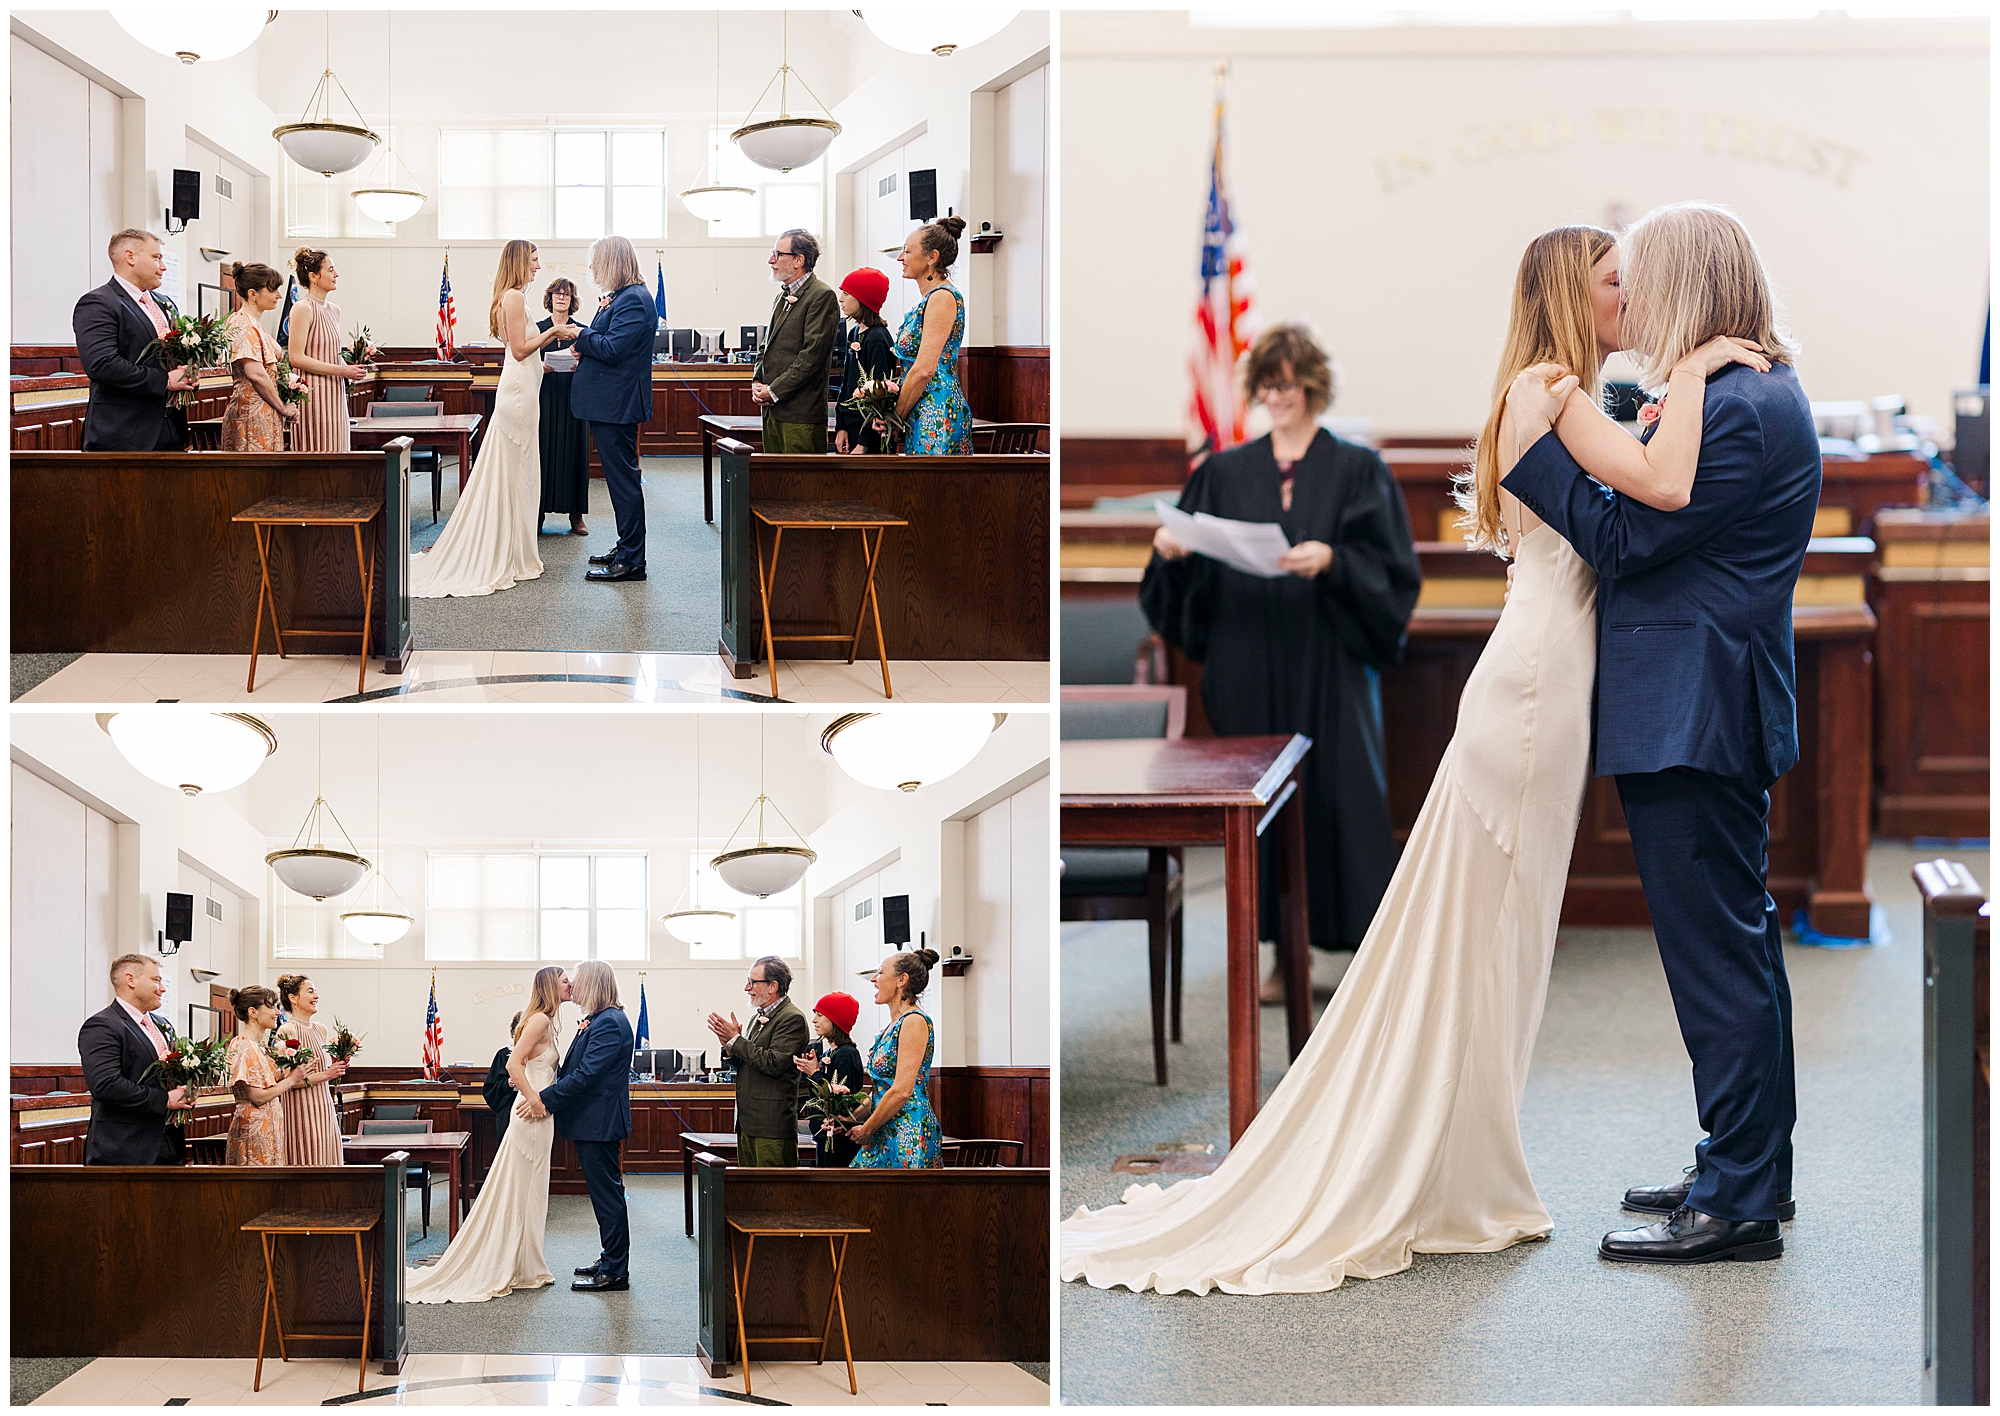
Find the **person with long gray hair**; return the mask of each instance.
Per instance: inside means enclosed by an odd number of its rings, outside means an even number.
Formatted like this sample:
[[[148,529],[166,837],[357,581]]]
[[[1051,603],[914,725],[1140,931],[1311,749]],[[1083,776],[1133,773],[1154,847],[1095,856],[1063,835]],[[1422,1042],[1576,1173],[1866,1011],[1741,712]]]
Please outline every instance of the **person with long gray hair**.
[[[539,1089],[518,1084],[517,1119],[554,1116],[557,1134],[575,1144],[600,1232],[601,1254],[595,1264],[577,1269],[572,1291],[623,1291],[629,1288],[629,1224],[620,1153],[622,1140],[632,1132],[629,1081],[634,1040],[632,1027],[620,1005],[615,975],[609,963],[594,959],[579,964],[574,973],[574,999],[584,1015],[582,1031],[565,1056],[556,1081]]]
[[[645,513],[638,449],[638,427],[652,417],[652,351],[656,317],[634,249],[628,239],[615,235],[600,238],[591,248],[591,276],[602,293],[597,316],[572,337],[578,360],[570,395],[572,413],[589,425],[612,503],[618,538],[611,551],[591,556],[587,579],[597,583],[646,580]]]

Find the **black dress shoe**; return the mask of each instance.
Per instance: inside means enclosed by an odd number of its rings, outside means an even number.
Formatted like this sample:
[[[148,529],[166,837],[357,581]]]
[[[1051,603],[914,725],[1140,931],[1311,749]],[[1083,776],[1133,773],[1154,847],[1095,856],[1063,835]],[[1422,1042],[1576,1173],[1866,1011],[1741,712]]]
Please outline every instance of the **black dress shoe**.
[[[1621,1262],[1672,1264],[1696,1264],[1727,1260],[1768,1260],[1782,1256],[1783,1242],[1778,1220],[1734,1221],[1712,1217],[1682,1206],[1665,1220],[1634,1230],[1611,1232],[1600,1243],[1600,1257]]]
[[[588,564],[595,566],[606,566],[618,563],[615,551],[589,556]]]
[[[585,1292],[599,1292],[628,1291],[630,1281],[626,1278],[613,1279],[600,1273],[587,1278],[577,1278],[571,1285],[572,1291]]]
[[[1629,1211],[1667,1215],[1686,1204],[1697,1174],[1697,1167],[1691,1166],[1685,1169],[1681,1180],[1667,1186],[1633,1187],[1625,1192],[1622,1207]],[[1781,1221],[1790,1221],[1795,1218],[1796,1207],[1794,1198],[1787,1197],[1779,1203],[1778,1216]]]
[[[622,564],[614,564],[586,572],[586,580],[597,582],[645,581],[647,577],[645,569]]]
[[[586,1267],[579,1267],[573,1270],[574,1274],[578,1277],[594,1277],[599,1271],[601,1261]]]

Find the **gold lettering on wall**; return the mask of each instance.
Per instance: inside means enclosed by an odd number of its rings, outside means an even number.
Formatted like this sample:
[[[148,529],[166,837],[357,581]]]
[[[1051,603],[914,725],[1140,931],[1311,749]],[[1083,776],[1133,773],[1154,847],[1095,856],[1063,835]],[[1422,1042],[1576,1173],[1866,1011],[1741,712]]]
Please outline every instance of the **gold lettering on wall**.
[[[1370,161],[1381,191],[1403,191],[1438,175],[1440,165],[1472,169],[1496,160],[1562,151],[1574,146],[1579,130],[1601,147],[1629,154],[1633,148],[1657,152],[1672,149],[1682,134],[1672,109],[1657,105],[1591,106],[1580,126],[1562,111],[1547,110],[1467,120],[1453,129],[1443,160],[1434,158],[1432,138],[1422,135],[1376,154]],[[1851,145],[1784,125],[1735,114],[1704,111],[1697,113],[1699,152],[1723,161],[1757,163],[1844,188],[1867,154]]]
[[[527,991],[526,985],[517,983],[496,986],[490,989],[477,991],[473,994],[473,1001],[475,1005],[507,998],[519,997]]]

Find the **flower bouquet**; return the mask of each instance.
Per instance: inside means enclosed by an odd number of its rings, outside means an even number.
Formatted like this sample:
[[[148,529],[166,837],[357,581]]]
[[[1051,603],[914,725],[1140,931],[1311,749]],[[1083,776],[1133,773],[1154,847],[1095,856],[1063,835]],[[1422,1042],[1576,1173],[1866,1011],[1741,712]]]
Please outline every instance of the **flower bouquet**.
[[[381,350],[373,343],[370,329],[363,325],[348,344],[341,351],[341,360],[350,365],[371,363],[380,357]]]
[[[298,374],[287,357],[281,357],[275,367],[274,382],[281,400],[286,405],[302,404],[310,400],[310,393],[303,385]]]
[[[142,1081],[159,1081],[169,1090],[185,1087],[191,1096],[201,1089],[219,1086],[228,1075],[227,1052],[229,1039],[220,1037],[204,1041],[189,1036],[177,1035],[172,1038],[169,1052],[151,1066],[143,1076]],[[193,1106],[173,1110],[168,1117],[169,1124],[183,1128],[194,1115]]]
[[[889,430],[889,437],[885,440],[892,448],[909,430],[909,419],[897,416],[896,409],[900,391],[900,381],[884,378],[871,378],[858,381],[852,395],[841,405],[857,412],[863,419],[864,426],[870,426],[879,419]]]
[[[855,1093],[823,1072],[809,1079],[810,1097],[802,1110],[820,1118],[823,1123],[830,1123],[833,1128],[844,1129],[861,1108],[866,1093]]]
[[[361,1048],[361,1035],[356,1035],[336,1018],[333,1025],[335,1032],[326,1045],[326,1052],[331,1059],[342,1062],[348,1062]]]
[[[228,366],[232,342],[224,317],[214,314],[193,315],[179,314],[169,319],[166,332],[147,346],[141,355],[142,360],[157,351],[162,365],[170,371],[182,367],[198,370]],[[193,390],[178,390],[174,396],[174,407],[186,407]]]
[[[284,1037],[274,1032],[266,1038],[264,1051],[281,1076],[302,1067],[310,1067],[317,1059],[317,1051],[295,1037]]]

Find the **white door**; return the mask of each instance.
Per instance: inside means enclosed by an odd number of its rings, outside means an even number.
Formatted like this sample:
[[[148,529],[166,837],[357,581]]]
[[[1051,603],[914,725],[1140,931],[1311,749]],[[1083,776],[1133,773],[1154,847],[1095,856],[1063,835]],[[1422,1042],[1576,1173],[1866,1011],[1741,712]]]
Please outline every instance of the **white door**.
[[[114,825],[107,817],[16,763],[12,772],[11,946],[10,951],[11,1061],[25,1064],[78,1062],[76,1033],[81,1020],[109,1004],[116,846]]]

